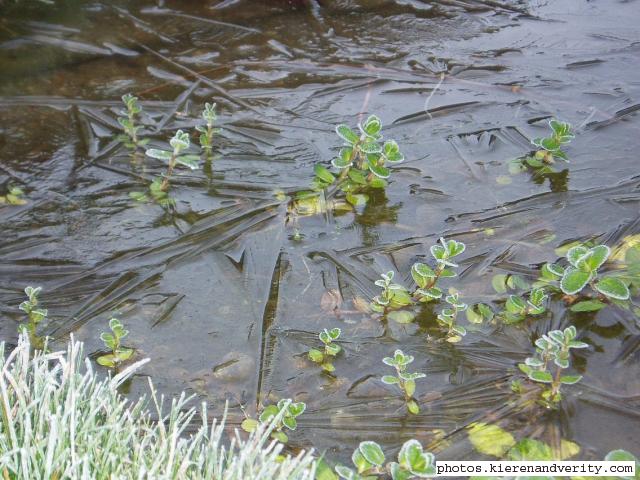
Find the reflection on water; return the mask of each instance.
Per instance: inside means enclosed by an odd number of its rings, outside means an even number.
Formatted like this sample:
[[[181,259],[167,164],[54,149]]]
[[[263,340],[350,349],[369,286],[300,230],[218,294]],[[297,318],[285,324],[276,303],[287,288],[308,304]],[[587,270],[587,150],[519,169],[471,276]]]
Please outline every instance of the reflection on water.
[[[479,326],[456,345],[433,341],[435,311],[426,307],[411,326],[375,321],[357,307],[377,292],[373,283],[382,271],[395,270],[406,284],[412,262],[425,259],[429,248],[442,234],[468,243],[458,287],[470,302],[495,300],[489,279],[498,272],[533,277],[541,263],[555,259],[554,247],[574,239],[594,239],[611,245],[638,230],[637,134],[638,130],[637,7],[633,2],[533,2],[381,0],[310,1],[292,8],[288,2],[87,2],[67,0],[54,7],[31,1],[5,7],[0,22],[0,195],[12,184],[25,190],[29,204],[0,208],[0,338],[14,342],[23,286],[41,284],[50,319],[43,332],[62,342],[71,333],[86,342],[90,353],[101,349],[98,337],[115,311],[131,331],[128,345],[152,360],[128,387],[131,395],[145,391],[149,374],[162,392],[172,395],[185,388],[220,412],[226,399],[253,409],[258,400],[292,397],[309,403],[291,443],[346,454],[364,437],[395,447],[411,436],[442,449],[445,459],[472,455],[463,428],[474,421],[497,422],[510,430],[556,442],[562,437],[582,444],[584,456],[633,445],[640,403],[638,326],[632,314],[614,309],[578,315],[555,305],[552,314],[519,327]],[[315,162],[328,163],[337,150],[333,126],[340,121],[351,124],[369,112],[382,116],[385,134],[399,141],[407,160],[395,170],[386,192],[377,192],[366,206],[342,214],[299,217],[303,241],[293,241],[286,203],[273,193],[307,189]],[[128,197],[164,170],[160,161],[132,157],[115,139],[121,95],[130,91],[141,97],[145,137],[161,148],[177,128],[193,130],[205,101],[218,102],[222,132],[216,139],[215,158],[200,171],[181,170],[172,181],[175,210],[135,202]],[[577,353],[575,364],[585,377],[558,411],[549,412],[512,399],[509,382],[516,365],[532,352],[532,339],[544,331],[574,323],[595,348]],[[530,151],[529,139],[546,134],[546,119],[556,116],[576,125],[577,138],[567,150],[572,162],[552,175],[509,174],[508,162]],[[423,404],[421,415],[407,418],[403,402],[377,380],[386,370],[380,360],[398,347],[415,356],[415,368],[428,374],[416,392]],[[340,326],[345,354],[335,361],[336,377],[324,375],[301,355],[316,343],[318,330]],[[328,309],[326,292],[339,292],[340,304]]]

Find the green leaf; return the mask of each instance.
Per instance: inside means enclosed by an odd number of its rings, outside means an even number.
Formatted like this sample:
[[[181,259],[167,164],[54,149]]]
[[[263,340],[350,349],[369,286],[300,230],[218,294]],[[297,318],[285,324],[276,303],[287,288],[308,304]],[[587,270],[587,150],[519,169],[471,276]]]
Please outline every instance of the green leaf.
[[[330,343],[332,344],[326,345],[325,349],[327,354],[332,356],[336,356],[342,349],[340,345],[334,343]]]
[[[565,272],[562,278],[560,285],[563,292],[568,295],[572,295],[581,291],[592,278],[591,272],[586,272],[572,268],[568,268]]]
[[[595,289],[608,297],[619,300],[625,300],[629,299],[630,293],[628,287],[619,279],[615,277],[606,277],[596,282]]]
[[[606,304],[598,300],[586,300],[577,303],[571,306],[570,310],[573,312],[589,312],[598,311],[606,306]]]
[[[172,152],[156,149],[147,149],[145,153],[147,156],[161,160],[168,161],[170,160],[172,156]]]
[[[325,371],[329,373],[333,373],[335,371],[335,367],[331,362],[327,361],[327,362],[322,363],[321,368]]]
[[[178,152],[185,149],[189,147],[190,143],[189,134],[186,132],[181,131],[183,130],[178,130],[174,136],[170,141],[171,146],[175,152]]]
[[[414,396],[416,385],[414,380],[406,380],[404,385],[406,394],[410,397]]]
[[[414,415],[415,415],[419,414],[420,410],[419,406],[416,401],[410,399],[407,403],[407,408],[410,413]]]
[[[392,385],[397,384],[399,383],[399,379],[397,377],[389,375],[386,375],[381,378],[381,380],[382,382],[388,385]]]
[[[148,197],[145,193],[135,191],[137,192],[131,192],[129,193],[129,197],[134,200],[139,202],[143,202],[148,201]]]
[[[537,382],[546,383],[552,383],[553,379],[552,374],[546,371],[534,370],[533,370],[528,375],[530,379]]]
[[[489,425],[485,423],[472,423],[469,427],[469,439],[471,443],[477,451],[483,454],[492,456],[502,458],[507,451],[516,443],[514,437],[509,433],[495,425]]]
[[[323,353],[316,349],[313,349],[309,350],[308,355],[309,359],[313,361],[313,362],[320,363],[323,361],[324,357]]]
[[[516,461],[549,461],[554,460],[551,448],[547,444],[534,439],[526,438],[519,441],[509,452],[509,459]]]
[[[588,270],[595,271],[606,261],[610,254],[610,249],[605,245],[600,245],[590,249],[588,253],[578,260],[578,267],[582,267],[583,264]]]
[[[300,416],[306,409],[306,404],[303,402],[293,402],[289,404],[288,409],[288,413],[296,417]]]
[[[115,356],[112,354],[107,354],[101,356],[97,358],[97,363],[101,365],[106,367],[111,368],[115,367],[117,363]]]
[[[411,439],[404,443],[398,455],[398,459],[401,465],[412,473],[420,476],[428,474],[430,472],[434,459],[433,454],[424,452],[421,444],[416,439]]]
[[[425,298],[429,300],[436,299],[438,299],[442,297],[443,293],[441,289],[437,287],[431,287],[433,288],[425,289],[418,289],[416,293],[417,293]]]
[[[412,266],[411,273],[412,277],[416,283],[420,288],[424,288],[430,280],[436,277],[435,273],[428,265],[421,263],[416,263]]]
[[[259,423],[256,419],[246,418],[241,424],[241,428],[246,432],[250,433],[252,432],[258,427]]]
[[[407,324],[412,322],[415,318],[415,314],[412,312],[404,310],[394,311],[390,312],[387,316],[389,319],[393,320],[398,323],[403,324]]]
[[[505,293],[507,290],[506,282],[507,278],[507,275],[503,274],[497,274],[492,277],[492,286],[497,293]]]
[[[564,273],[564,269],[562,266],[555,264],[554,264],[549,263],[545,264],[546,269],[553,275],[557,277],[562,277]]]
[[[370,441],[361,442],[358,449],[369,463],[376,466],[382,466],[385,461],[385,456],[380,446],[376,442]]]
[[[345,197],[348,202],[355,207],[362,206],[367,204],[369,198],[368,195],[364,194],[357,194],[347,193]]]
[[[526,311],[526,305],[525,301],[521,298],[515,295],[511,295],[505,304],[505,308],[511,313],[522,314]]]
[[[314,168],[315,175],[320,179],[325,182],[330,184],[334,182],[335,178],[333,174],[326,168],[320,164],[316,164]]]
[[[133,354],[134,350],[132,349],[121,349],[117,351],[115,355],[119,362],[123,362],[129,359]]]
[[[372,137],[377,138],[382,126],[380,118],[375,115],[370,115],[366,120],[360,127],[363,132],[367,135]]]
[[[194,170],[199,168],[200,156],[198,155],[184,155],[176,157],[176,163],[187,167]]]
[[[271,433],[272,438],[273,438],[282,443],[287,443],[288,441],[288,436],[283,432],[279,431],[275,431]]]
[[[367,180],[365,175],[363,171],[356,169],[350,169],[348,173],[349,178],[355,183],[359,184],[360,185],[365,185],[367,184]]]
[[[389,177],[390,175],[390,171],[386,167],[382,166],[375,165],[371,163],[369,165],[369,170],[375,175],[379,178],[385,179]]]
[[[369,181],[369,187],[374,188],[384,188],[387,186],[387,182],[383,179],[378,177],[375,177],[370,180]]]
[[[638,459],[634,455],[627,451],[620,449],[614,450],[608,453],[605,457],[604,461],[631,461],[638,462]]]
[[[332,165],[337,168],[342,169],[351,166],[353,162],[352,156],[353,154],[353,147],[343,147],[339,152],[338,157],[332,160]]]
[[[581,258],[589,252],[588,248],[582,245],[576,245],[568,250],[566,254],[567,259],[572,266],[577,267],[579,259]]]
[[[562,384],[569,384],[569,385],[577,383],[583,378],[581,375],[567,375],[565,376],[561,376],[560,380]]]
[[[342,479],[349,480],[354,480],[355,478],[355,472],[351,469],[342,465],[337,465],[334,467],[336,472]]]
[[[392,462],[388,464],[391,475],[392,480],[409,480],[412,475],[409,471],[402,469],[400,465],[396,462]]]
[[[297,422],[295,418],[291,417],[286,417],[286,416],[282,418],[282,422],[284,426],[293,431],[297,428]]]
[[[278,415],[279,411],[278,407],[275,405],[270,405],[266,407],[265,407],[259,418],[260,422],[268,422],[272,420],[276,415]]]
[[[362,143],[359,148],[363,153],[368,154],[377,154],[381,153],[382,149],[382,147],[377,143],[373,141],[367,141],[369,142]],[[370,164],[374,162],[369,162]]]
[[[346,125],[341,124],[336,127],[336,132],[338,136],[350,144],[355,144],[359,140],[359,136],[352,130]]]

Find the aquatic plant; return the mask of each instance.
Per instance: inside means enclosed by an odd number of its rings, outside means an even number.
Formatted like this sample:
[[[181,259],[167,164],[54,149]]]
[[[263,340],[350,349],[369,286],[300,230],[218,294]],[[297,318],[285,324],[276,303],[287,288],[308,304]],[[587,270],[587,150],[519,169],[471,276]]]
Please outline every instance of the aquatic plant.
[[[402,162],[404,158],[396,141],[391,139],[382,143],[383,138],[381,134],[382,124],[380,118],[375,115],[371,115],[363,122],[358,124],[359,135],[348,126],[344,124],[337,125],[336,130],[337,135],[345,142],[336,159],[332,160],[332,165],[340,171],[337,187],[347,194],[347,200],[352,203],[366,202],[367,197],[353,197],[366,187],[375,188],[384,188],[390,175],[388,166]],[[319,179],[324,182],[329,179]]]
[[[170,179],[176,166],[179,164],[194,170],[199,168],[200,156],[191,154],[182,154],[182,152],[190,147],[189,133],[178,130],[169,142],[173,150],[169,151],[156,149],[147,149],[145,154],[150,157],[168,162],[168,167],[161,184],[160,189],[166,192],[169,188]]]
[[[548,137],[536,138],[532,140],[532,144],[538,148],[532,160],[526,161],[530,166],[537,167],[543,166],[543,164],[553,164],[556,158],[566,161],[568,161],[567,154],[560,148],[564,145],[569,144],[574,137],[569,123],[553,119],[549,121],[549,126],[552,131]]]
[[[174,204],[174,200],[167,194],[170,186],[170,180],[177,165],[182,165],[194,170],[199,167],[200,156],[192,154],[182,154],[182,152],[190,147],[189,133],[178,130],[170,141],[171,151],[155,149],[147,149],[145,153],[149,157],[168,162],[168,167],[162,178],[157,178],[149,185],[149,194],[153,200],[164,206],[169,206]],[[137,201],[146,201],[150,199],[144,192],[130,192],[130,197]]]
[[[436,263],[436,267],[433,268],[426,264],[418,262],[413,265],[411,270],[411,274],[418,287],[413,294],[422,302],[428,302],[442,298],[442,289],[438,287],[438,283],[441,278],[451,278],[457,275],[451,268],[456,268],[459,266],[453,260],[464,252],[466,248],[464,243],[453,240],[446,240],[442,236],[439,240],[440,244],[437,244],[430,247],[430,252]]]
[[[352,461],[355,469],[341,465],[336,465],[335,470],[339,477],[346,480],[371,480],[383,475],[390,473],[392,480],[407,480],[411,478],[425,478],[434,476],[436,472],[434,454],[424,451],[422,446],[418,440],[412,439],[405,442],[398,453],[397,462],[390,462],[385,465],[386,458],[382,449],[379,444],[373,441],[362,441],[352,455]]]
[[[39,347],[41,343],[36,331],[38,325],[48,317],[48,310],[42,307],[40,303],[39,296],[42,289],[41,287],[37,287],[27,286],[24,291],[27,297],[27,299],[20,304],[18,308],[27,314],[28,318],[28,322],[25,324],[20,324],[18,328],[20,332],[26,332],[34,345]]]
[[[0,205],[4,204],[13,205],[25,205],[28,201],[24,198],[24,192],[21,188],[14,186],[10,186],[7,193],[3,196],[0,196]]]
[[[106,348],[110,350],[111,353],[99,356],[97,359],[98,364],[110,368],[115,368],[119,367],[121,363],[129,359],[132,355],[134,351],[133,349],[122,347],[122,339],[126,337],[129,332],[124,327],[122,323],[116,318],[111,318],[109,322],[111,333],[105,332],[100,335],[100,337]]]
[[[588,348],[588,344],[575,340],[578,332],[574,326],[570,326],[562,330],[552,330],[535,341],[536,349],[536,355],[528,358],[517,367],[532,381],[550,385],[542,393],[543,400],[551,404],[559,402],[562,398],[560,389],[563,384],[568,385],[577,383],[582,379],[582,375],[563,375],[563,371],[570,367],[570,350]],[[555,365],[555,373],[551,370]]]
[[[319,338],[323,345],[322,350],[313,348],[308,353],[309,359],[316,363],[320,364],[323,370],[329,372],[335,371],[335,368],[332,362],[334,357],[339,354],[342,349],[341,346],[334,342],[339,339],[341,332],[341,328],[334,328],[330,330],[325,329],[319,334]]]
[[[438,323],[446,329],[447,341],[451,343],[458,343],[467,332],[465,328],[456,324],[458,313],[466,310],[468,305],[460,301],[458,292],[446,296],[445,300],[449,305],[449,307],[444,308],[437,317]]]
[[[297,417],[304,413],[307,405],[303,402],[294,402],[290,399],[282,399],[276,404],[269,405],[264,408],[258,418],[258,420],[250,418],[246,418],[241,425],[242,429],[250,433],[267,425],[271,425],[271,437],[283,443],[288,443],[288,436],[282,429],[286,429],[293,431],[297,429]]]
[[[216,103],[211,104],[209,103],[205,103],[205,107],[201,115],[207,124],[196,126],[196,130],[200,132],[199,140],[201,146],[209,156],[211,154],[213,145],[213,135],[221,130],[214,128],[214,124],[217,119],[216,108]]]
[[[517,173],[529,167],[534,169],[539,174],[553,172],[551,167],[557,159],[569,162],[566,154],[562,149],[563,146],[569,144],[574,137],[569,123],[553,119],[549,121],[549,125],[551,132],[548,136],[531,140],[531,143],[538,149],[530,155],[513,160],[508,167],[512,173]]]
[[[121,117],[118,117],[118,123],[122,126],[124,133],[117,138],[126,146],[133,149],[146,145],[149,141],[149,139],[138,139],[138,131],[143,127],[136,124],[136,119],[142,110],[142,108],[138,102],[138,98],[129,93],[124,95],[121,98],[127,110],[120,110]]]
[[[13,352],[6,351],[4,342],[0,344],[0,402],[2,414],[0,433],[0,477],[4,479],[94,479],[154,478],[160,480],[180,479],[311,480],[315,477],[316,463],[311,453],[302,452],[294,457],[283,454],[283,444],[268,440],[273,424],[262,424],[245,440],[236,433],[228,444],[224,418],[211,421],[204,401],[199,415],[189,404],[192,398],[183,393],[168,404],[158,395],[150,381],[152,412],[146,400],[129,401],[118,393],[119,387],[133,375],[147,360],[137,362],[111,378],[96,374],[83,354],[82,344],[71,339],[65,352],[45,353],[38,351],[32,356],[28,337],[22,336]],[[281,419],[275,416],[273,423]]]
[[[406,288],[399,284],[392,282],[396,272],[391,271],[381,274],[382,278],[375,281],[375,285],[382,289],[381,293],[373,298],[370,307],[372,311],[380,313],[386,313],[392,310],[404,307],[408,305],[412,304],[412,299],[410,294]]]
[[[345,209],[345,203],[332,198],[340,191],[350,206],[364,206],[369,200],[368,190],[374,188],[384,188],[391,173],[390,166],[402,162],[404,158],[396,141],[391,139],[384,141],[381,133],[382,125],[380,118],[371,114],[364,122],[358,124],[359,134],[343,123],[335,127],[336,135],[343,141],[343,145],[335,159],[331,163],[337,172],[333,173],[323,165],[317,164],[314,168],[314,178],[311,185],[311,191],[301,191],[294,197],[291,209],[302,214],[311,214],[320,213],[328,209]]]
[[[629,300],[630,292],[626,283],[614,276],[601,276],[598,271],[608,258],[611,250],[605,245],[598,245],[590,248],[584,245],[578,245],[569,249],[566,254],[566,260],[568,264],[565,268],[558,264],[546,264],[541,271],[542,278],[549,281],[552,286],[558,286],[565,295],[572,296],[585,293],[585,289],[588,285],[596,295],[601,294],[603,299],[614,301],[620,301]]]
[[[394,353],[394,357],[386,357],[382,360],[384,364],[395,367],[397,376],[390,375],[386,375],[381,378],[382,382],[388,385],[397,385],[404,395],[407,408],[410,413],[414,414],[418,414],[420,410],[418,403],[414,396],[416,385],[415,380],[426,377],[424,373],[417,372],[413,373],[407,373],[407,366],[414,361],[414,357],[410,355],[406,355],[398,348]]]
[[[522,322],[527,316],[536,315],[540,315],[546,312],[546,302],[548,298],[543,287],[537,287],[530,291],[526,300],[522,296],[516,295],[510,295],[505,304],[505,311],[500,313],[500,317],[506,324]]]

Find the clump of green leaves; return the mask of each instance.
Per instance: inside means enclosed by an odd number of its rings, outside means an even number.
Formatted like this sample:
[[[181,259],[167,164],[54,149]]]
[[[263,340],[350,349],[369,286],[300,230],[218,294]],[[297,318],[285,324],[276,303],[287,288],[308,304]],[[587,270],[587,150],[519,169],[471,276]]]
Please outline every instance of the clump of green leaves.
[[[418,287],[414,293],[418,300],[422,302],[428,302],[442,298],[443,293],[438,286],[438,281],[442,278],[448,278],[455,277],[456,273],[451,269],[459,267],[453,260],[465,251],[466,247],[464,243],[453,240],[447,240],[440,238],[440,244],[431,246],[430,252],[436,263],[435,269],[426,264],[418,262],[413,265],[411,270],[411,274]]]
[[[598,245],[590,248],[584,245],[578,245],[569,249],[566,254],[566,261],[567,265],[563,266],[558,263],[544,265],[541,274],[541,283],[545,283],[552,288],[558,289],[573,301],[575,296],[586,296],[588,300],[577,303],[572,307],[572,311],[590,311],[597,310],[605,306],[604,301],[619,303],[629,301],[630,293],[627,283],[618,277],[610,275],[600,275],[599,270],[610,256],[610,249],[605,245]]]
[[[453,260],[465,251],[464,243],[453,240],[446,240],[440,237],[440,244],[433,245],[430,249],[431,254],[435,260],[436,265],[432,267],[424,263],[418,262],[412,266],[411,275],[417,286],[413,292],[401,285],[393,282],[394,272],[390,271],[385,274],[381,274],[381,278],[374,283],[382,289],[381,293],[373,298],[369,308],[374,312],[381,313],[399,323],[408,323],[414,320],[416,313],[403,308],[413,306],[420,302],[424,303],[440,299],[443,295],[443,291],[438,285],[439,279],[455,277],[456,273],[451,269],[458,266]]]
[[[0,205],[4,204],[13,205],[25,205],[28,201],[24,198],[24,192],[21,188],[14,186],[10,186],[6,195],[0,197]]]
[[[460,301],[460,296],[457,292],[446,296],[445,300],[449,306],[443,309],[437,317],[437,320],[440,325],[446,329],[447,342],[454,343],[460,342],[462,338],[467,334],[466,329],[456,323],[459,312],[465,311],[468,305]]]
[[[562,122],[554,119],[549,121],[549,126],[552,131],[550,135],[546,137],[533,139],[532,144],[539,148],[533,158],[542,163],[538,164],[532,164],[528,162],[531,166],[538,167],[544,164],[551,164],[555,162],[555,157],[568,162],[567,154],[560,148],[564,145],[569,144],[574,137],[571,131],[571,125],[566,122]]]
[[[404,158],[396,141],[391,139],[384,141],[381,133],[382,125],[380,118],[375,115],[371,115],[362,123],[358,124],[359,134],[348,126],[340,123],[335,129],[338,136],[344,143],[337,156],[332,162],[332,166],[337,169],[337,173],[333,173],[323,165],[316,165],[314,169],[315,175],[312,185],[313,192],[300,192],[299,197],[307,200],[314,199],[321,201],[321,196],[317,193],[332,187],[329,197],[333,197],[336,192],[342,192],[346,201],[353,206],[358,206],[366,204],[369,198],[367,190],[373,188],[385,188],[391,172],[389,166],[402,162]],[[343,206],[339,201],[334,205]]]
[[[110,368],[118,368],[118,366],[130,358],[133,354],[134,350],[122,346],[122,339],[128,335],[129,331],[125,329],[122,323],[116,318],[111,318],[109,322],[110,332],[103,332],[100,337],[106,348],[110,350],[110,353],[99,356],[97,359],[98,364]]]
[[[206,123],[205,125],[199,125],[195,127],[200,133],[199,139],[201,147],[206,151],[207,155],[211,154],[213,146],[213,135],[219,132],[219,129],[213,127],[217,119],[216,108],[216,104],[205,103],[205,107],[201,115]]]
[[[47,318],[48,314],[48,310],[44,308],[40,305],[39,296],[41,292],[42,288],[38,287],[27,286],[24,291],[28,299],[24,301],[19,305],[19,309],[26,313],[28,317],[28,322],[25,324],[20,324],[19,331],[26,331],[33,345],[39,346],[40,343],[36,333],[37,327],[41,322]]]
[[[534,315],[542,315],[546,310],[546,303],[548,296],[542,287],[537,287],[530,291],[526,300],[522,296],[516,295],[510,295],[505,304],[505,311],[501,313],[501,318],[507,323],[517,323],[523,321],[527,316]]]
[[[117,119],[125,133],[117,138],[126,146],[133,149],[147,144],[150,139],[142,139],[138,138],[138,133],[142,126],[136,123],[136,119],[142,110],[142,108],[138,102],[138,98],[129,93],[122,96],[122,100],[127,110],[121,110],[119,114],[123,115]]]
[[[131,192],[130,197],[138,201],[147,201],[150,197],[155,201],[164,206],[168,206],[174,203],[173,199],[167,193],[170,187],[170,180],[177,165],[182,165],[194,170],[199,167],[200,155],[182,153],[190,147],[189,133],[178,130],[170,141],[171,151],[156,149],[147,149],[145,153],[149,157],[168,162],[167,170],[162,178],[157,178],[149,185],[149,197],[145,192]]]
[[[323,370],[327,372],[334,372],[335,368],[333,364],[333,358],[339,354],[343,347],[334,342],[339,339],[341,332],[341,328],[334,328],[330,330],[325,329],[319,334],[319,338],[323,345],[323,349],[311,349],[308,353],[309,359],[316,363],[320,364]]]
[[[264,408],[257,420],[251,418],[247,418],[242,422],[241,426],[244,431],[250,433],[257,429],[259,425],[275,423],[274,427],[270,436],[282,443],[288,443],[288,437],[283,429],[287,429],[293,431],[297,429],[297,418],[306,410],[306,404],[303,402],[294,402],[290,399],[282,399],[275,405],[269,405]]]
[[[404,307],[413,303],[409,291],[402,285],[392,282],[396,272],[391,271],[381,274],[381,279],[375,281],[375,285],[382,289],[381,293],[373,298],[370,307],[372,311],[385,314],[392,310],[398,309]]]
[[[394,353],[394,357],[385,357],[382,362],[396,369],[396,376],[390,375],[386,375],[381,378],[382,382],[389,385],[397,385],[403,393],[408,411],[413,414],[418,414],[420,410],[418,403],[414,396],[416,385],[415,380],[426,377],[424,373],[417,372],[413,373],[407,373],[407,366],[414,361],[413,355],[406,355],[398,348]]]
[[[563,370],[570,368],[570,350],[587,348],[588,344],[575,340],[577,332],[573,325],[562,330],[554,330],[549,332],[536,340],[536,356],[528,358],[518,366],[522,372],[526,374],[530,380],[549,385],[542,393],[543,400],[549,404],[557,403],[562,399],[560,389],[562,384],[575,384],[583,378],[579,375],[563,375]],[[555,365],[555,372],[552,370]]]
[[[418,440],[412,439],[404,443],[398,454],[398,461],[385,464],[386,458],[382,449],[379,444],[373,441],[362,441],[352,455],[352,461],[355,469],[338,464],[334,469],[340,478],[347,480],[372,480],[387,473],[391,475],[392,480],[407,480],[411,478],[425,478],[434,476],[436,472],[434,454],[424,451],[422,446]]]
[[[549,121],[551,132],[548,136],[540,138],[535,138],[530,142],[538,149],[530,155],[513,161],[510,166],[510,170],[515,173],[528,167],[535,169],[539,173],[552,172],[551,166],[558,159],[569,162],[566,154],[562,149],[563,146],[569,144],[574,137],[569,123],[558,121],[554,119]]]

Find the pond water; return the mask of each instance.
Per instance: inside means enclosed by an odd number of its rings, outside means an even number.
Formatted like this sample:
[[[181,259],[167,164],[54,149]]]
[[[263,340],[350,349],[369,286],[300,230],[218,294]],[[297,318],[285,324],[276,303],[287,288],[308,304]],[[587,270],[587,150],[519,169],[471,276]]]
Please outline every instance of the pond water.
[[[581,444],[583,458],[599,458],[614,447],[637,451],[640,422],[640,325],[631,312],[611,307],[596,313],[573,313],[555,301],[548,314],[516,326],[486,324],[469,327],[469,334],[457,345],[436,341],[434,309],[425,309],[412,325],[383,322],[359,311],[355,304],[376,294],[375,279],[392,269],[409,285],[411,264],[428,258],[429,247],[444,235],[467,244],[455,286],[469,303],[497,301],[490,279],[496,274],[514,273],[533,281],[542,263],[556,260],[555,248],[568,242],[592,240],[611,245],[640,230],[639,190],[640,4],[626,1],[360,0],[289,2],[239,0],[110,2],[66,0],[53,7],[35,1],[3,6],[0,24],[0,194],[11,184],[25,189],[27,205],[0,208],[0,339],[15,344],[24,286],[40,285],[51,317],[41,330],[61,346],[72,333],[93,356],[102,350],[99,335],[114,312],[131,331],[126,344],[136,349],[136,357],[152,359],[127,386],[128,395],[145,394],[149,376],[162,394],[175,395],[184,390],[207,402],[212,415],[220,415],[228,399],[232,426],[242,421],[240,402],[253,414],[257,402],[289,397],[308,403],[290,443],[293,448],[312,446],[335,459],[346,459],[359,441],[371,438],[393,449],[414,436],[445,459],[477,458],[464,429],[473,422],[498,423],[507,430],[557,443],[562,438]],[[300,242],[287,218],[287,203],[273,194],[280,189],[288,194],[308,188],[315,163],[329,164],[340,144],[333,130],[336,123],[355,124],[372,112],[382,117],[384,134],[399,141],[407,160],[394,170],[389,186],[353,212],[299,217]],[[221,133],[216,137],[214,160],[195,172],[180,168],[172,183],[175,210],[129,198],[165,169],[160,161],[132,156],[115,140],[120,96],[131,91],[141,98],[145,138],[161,148],[178,128],[193,130],[205,101],[217,101]],[[585,380],[569,389],[560,409],[550,411],[514,400],[510,385],[518,363],[534,351],[532,341],[547,330],[575,324],[592,348],[575,353],[574,364]],[[570,121],[578,134],[567,151],[572,162],[547,177],[509,173],[509,161],[530,151],[529,139],[546,134],[549,117]],[[390,370],[380,361],[398,347],[415,356],[414,368],[427,374],[416,390],[423,412],[409,417],[398,394],[378,381]],[[321,328],[341,327],[345,353],[336,360],[334,379],[304,358]]]

